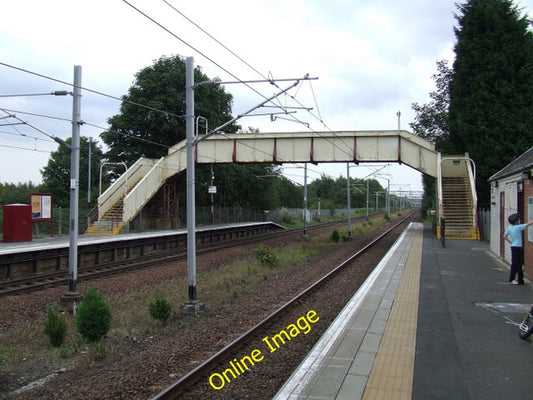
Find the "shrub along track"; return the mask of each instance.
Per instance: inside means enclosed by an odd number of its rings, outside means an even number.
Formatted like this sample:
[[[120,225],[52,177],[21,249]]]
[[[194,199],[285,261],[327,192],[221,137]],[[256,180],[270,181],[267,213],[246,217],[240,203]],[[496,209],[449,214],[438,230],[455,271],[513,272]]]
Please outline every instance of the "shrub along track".
[[[66,398],[89,399],[148,399],[218,351],[318,279],[329,269],[337,265],[375,236],[374,232],[343,243],[335,252],[312,257],[308,263],[289,272],[269,279],[246,295],[235,298],[231,304],[209,307],[204,315],[182,319],[152,336],[141,337],[117,338],[110,334],[107,340],[112,344],[112,351],[103,361],[95,362],[85,356],[85,361],[74,363],[70,360],[26,360],[34,366],[21,369],[24,376],[9,373],[0,375],[0,392],[5,398],[60,399]],[[395,236],[379,246],[381,251],[369,250],[365,257],[341,279],[330,282],[319,297],[307,300],[281,318],[271,334],[283,329],[311,310],[315,310],[319,318],[307,335],[301,335],[264,359],[249,371],[217,391],[210,387],[206,379],[192,392],[184,394],[182,398],[233,398],[268,399],[273,395],[317,339],[329,325],[343,306],[392,244]],[[142,271],[97,281],[96,286],[105,295],[119,291],[127,293],[144,284],[176,276],[176,265],[149,271]],[[19,321],[42,315],[43,307],[36,307],[37,302],[46,303],[46,298],[56,299],[64,292],[59,289],[51,289],[38,294],[6,297],[3,304],[21,311],[18,316]],[[254,249],[239,248],[199,257],[198,264],[208,269],[218,265],[221,259],[235,258]],[[38,378],[44,377],[62,368],[61,372],[42,385],[28,391],[13,394],[12,389],[22,386]],[[246,352],[266,345],[254,342],[234,357],[242,357]],[[16,315],[2,308],[2,318],[5,322]],[[187,270],[184,262],[180,269]],[[275,241],[267,245],[276,246]],[[384,226],[375,230],[382,231]]]

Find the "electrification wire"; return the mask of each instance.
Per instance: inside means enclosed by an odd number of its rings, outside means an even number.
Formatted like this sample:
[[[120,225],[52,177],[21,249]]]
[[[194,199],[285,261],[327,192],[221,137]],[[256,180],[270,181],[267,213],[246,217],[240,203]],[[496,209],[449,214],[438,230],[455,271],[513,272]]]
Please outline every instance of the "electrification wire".
[[[180,118],[182,117],[166,111],[161,110],[135,102],[125,100],[102,92],[87,88],[82,87],[83,90],[99,95],[128,103],[162,113]],[[151,144],[163,147],[168,149],[170,146],[165,145],[143,138],[132,135],[122,131],[117,131],[84,121],[84,125],[94,127],[103,131],[108,131],[118,133],[125,136]],[[2,62],[0,62],[1,65],[49,80],[67,85],[73,87],[74,85],[68,82],[32,71]],[[6,111],[19,114],[27,115],[72,123],[71,119],[67,118],[47,115],[24,111],[9,109],[3,109]],[[14,146],[0,145],[3,147],[23,150],[41,152],[50,154],[50,151],[45,151]],[[247,144],[242,144],[245,146],[268,155],[269,154]],[[289,160],[278,160],[281,162],[296,164]],[[220,162],[220,160],[213,159],[212,162]]]
[[[126,4],[146,18],[155,24],[175,38],[193,50],[222,70],[255,92],[266,100],[267,100],[267,97],[254,88],[244,81],[239,78],[234,74],[230,71],[222,66],[210,57],[183,39],[166,27],[161,23],[157,21],[146,13],[126,0],[121,0]],[[298,122],[303,123],[292,115],[290,116]],[[285,111],[287,110],[281,108]]]
[[[179,14],[188,21],[205,34],[238,59],[246,65],[255,72],[266,80],[273,81],[268,78],[246,61],[213,36],[195,22],[168,2],[167,0],[161,0],[166,4],[172,9]]]
[[[159,112],[161,112],[167,115],[182,118],[183,116],[178,115],[139,103],[114,96],[98,91],[84,87],[81,88],[85,91],[127,103]],[[127,4],[148,18],[173,36],[182,41],[187,45],[217,66],[241,82],[241,80],[221,66],[213,60],[181,39],[156,21],[126,1],[122,0]],[[74,85],[68,82],[64,81],[41,74],[18,67],[2,62],[0,62],[1,65],[50,80],[73,87]],[[168,148],[167,146],[122,132],[120,132],[121,134],[156,145]],[[85,124],[96,127],[103,130],[110,130],[106,128],[84,122]],[[44,117],[48,117],[47,116],[31,113],[16,111],[22,113]],[[249,87],[264,98],[266,97],[252,87],[244,83]],[[71,121],[63,118],[55,117],[49,117],[50,118],[67,121],[71,122]],[[245,62],[246,64],[257,72],[255,69]],[[295,118],[296,121],[302,123],[302,122]],[[292,99],[296,100],[292,95]]]
[[[227,46],[221,42],[199,25],[186,15],[171,4],[166,0],[161,0],[177,13],[183,17],[201,31],[218,44],[239,60],[260,76],[264,79],[270,81],[271,83],[279,88],[272,77],[268,77],[253,66],[237,54]],[[318,108],[317,100],[313,90],[313,96],[316,104]],[[319,113],[319,117],[314,116],[321,122],[324,123]],[[306,110],[312,115],[314,114],[309,111],[311,110]],[[312,85],[311,88],[312,91]]]
[[[165,0],[161,0],[172,9],[179,14],[213,40],[250,68],[255,72],[265,79],[269,80],[271,83],[279,89],[281,89],[271,77],[267,77],[256,69],[221,42],[192,20],[183,13],[170,4]],[[182,39],[178,37],[169,30],[138,9],[132,6],[135,9],[178,39],[183,43],[192,49],[235,78],[240,79],[231,73],[207,56]],[[287,94],[289,96],[298,104],[309,112],[312,116],[318,120],[331,132],[334,132],[330,129],[329,129],[322,119],[311,113],[308,107],[306,107],[300,102],[293,95]],[[309,124],[302,122],[292,114],[288,114],[294,121],[304,125],[313,132],[320,135],[320,133],[310,128]],[[344,144],[349,151],[344,150],[333,143],[331,143],[341,151],[348,155],[350,155],[352,151],[346,144]],[[286,112],[286,108],[280,104],[278,99],[278,107]],[[257,93],[264,97],[265,97],[256,90],[251,88]],[[313,91],[313,95],[315,98],[315,105],[316,103],[316,98]],[[126,0],[122,0],[125,2],[131,6]]]
[[[107,128],[85,121],[83,121],[83,125],[90,126],[99,129],[103,131],[115,133],[141,141],[154,145],[166,148],[167,149],[171,147],[154,141],[133,135],[123,131],[115,130]],[[28,115],[33,116],[50,119],[72,123],[72,119],[62,117],[52,116],[29,112],[4,108],[3,110],[18,114]]]
[[[267,98],[258,91],[245,82],[240,79],[235,75],[222,66],[217,63],[217,62],[195,47],[180,37],[162,24],[126,0],[121,0],[140,14],[155,24],[188,47],[222,70],[240,82],[244,84],[253,90],[262,97],[266,99]]]
[[[91,93],[99,95],[119,101],[125,102],[130,104],[166,114],[167,115],[182,118],[185,116],[175,114],[170,112],[158,109],[136,102],[121,98],[99,91],[84,87],[80,88]],[[180,38],[162,25],[135,7],[125,0],[122,0],[136,10],[176,38],[184,43],[200,54],[214,64],[232,76],[239,81],[242,82],[239,78],[221,66],[213,60],[205,55],[194,47]],[[48,76],[3,62],[0,62],[1,65],[26,73],[46,79],[73,87],[72,83]],[[249,85],[243,82],[247,86],[266,99],[266,97]],[[61,118],[53,117],[52,118],[61,120]],[[143,140],[134,136],[130,136],[138,139]],[[157,144],[154,141],[150,143]],[[302,122],[296,119],[298,122],[303,123]],[[158,145],[162,146],[164,145],[158,144]]]
[[[106,93],[81,86],[80,89],[85,91],[91,93],[105,97],[122,102],[130,104],[150,110],[154,111],[178,118],[184,118],[184,116],[175,114],[168,111],[162,110],[140,103],[131,101],[124,98],[120,98]],[[74,87],[73,83],[68,82],[55,78],[9,64],[0,61],[0,65],[20,71],[26,73],[36,76],[72,87]]]
[[[52,140],[41,138],[29,135],[19,132],[11,132],[0,130],[0,134],[4,134],[8,135],[19,136],[34,140],[38,140],[47,142],[51,143],[55,143]]]
[[[25,150],[34,152],[38,152],[50,154],[52,153],[49,151],[33,149],[26,148],[15,146],[0,144],[0,147],[10,148],[12,149]]]

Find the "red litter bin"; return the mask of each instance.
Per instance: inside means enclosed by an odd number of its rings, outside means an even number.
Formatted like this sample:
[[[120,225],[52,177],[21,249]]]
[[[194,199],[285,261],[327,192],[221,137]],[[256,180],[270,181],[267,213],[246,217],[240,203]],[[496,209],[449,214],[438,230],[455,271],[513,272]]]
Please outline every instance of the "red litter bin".
[[[7,205],[3,205],[3,242],[23,242],[32,240],[32,213],[31,205],[21,204],[11,204]]]

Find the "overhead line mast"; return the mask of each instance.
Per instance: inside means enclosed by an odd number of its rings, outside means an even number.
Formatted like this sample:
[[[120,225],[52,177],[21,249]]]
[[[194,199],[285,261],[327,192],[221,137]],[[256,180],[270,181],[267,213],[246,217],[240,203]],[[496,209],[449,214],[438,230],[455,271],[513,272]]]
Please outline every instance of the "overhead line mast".
[[[196,281],[196,238],[195,227],[196,223],[195,208],[195,184],[194,147],[201,141],[219,132],[225,127],[233,123],[281,95],[288,91],[299,84],[301,80],[318,79],[316,78],[310,78],[308,74],[303,77],[305,78],[296,79],[293,84],[248,110],[227,122],[215,128],[199,139],[194,140],[194,135],[195,131],[194,126],[195,114],[194,105],[194,91],[195,87],[203,84],[220,84],[224,82],[214,81],[201,82],[195,85],[194,80],[194,57],[186,57],[186,135],[187,163],[186,170],[187,192],[186,198],[187,206],[187,258],[188,280],[188,302],[184,307],[184,312],[196,314],[204,309],[204,305],[197,300]],[[264,82],[274,83],[274,80],[265,80]],[[242,81],[227,83],[247,83]]]

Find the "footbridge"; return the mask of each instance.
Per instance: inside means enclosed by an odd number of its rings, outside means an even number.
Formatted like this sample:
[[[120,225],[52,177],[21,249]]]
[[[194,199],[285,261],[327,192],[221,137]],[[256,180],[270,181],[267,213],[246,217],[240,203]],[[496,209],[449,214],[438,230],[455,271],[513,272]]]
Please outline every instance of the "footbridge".
[[[442,190],[447,189],[442,184],[443,175],[450,174],[466,183],[466,197],[473,198],[473,207],[477,207],[475,196],[474,172],[467,156],[451,157],[443,158],[435,149],[433,144],[405,130],[382,130],[378,131],[346,131],[218,134],[203,138],[197,136],[194,155],[197,164],[225,163],[276,163],[299,162],[303,163],[346,162],[361,163],[384,162],[402,163],[438,179],[439,216],[444,218],[445,214]],[[182,141],[169,149],[168,154],[160,159],[141,158],[134,164],[98,198],[98,221],[88,230],[93,233],[101,232],[118,233],[122,227],[135,217],[168,179],[186,169],[186,141]],[[466,232],[458,232],[459,236],[476,237],[477,223],[474,213],[469,210],[471,223]],[[449,164],[453,167],[451,173],[447,165]]]

